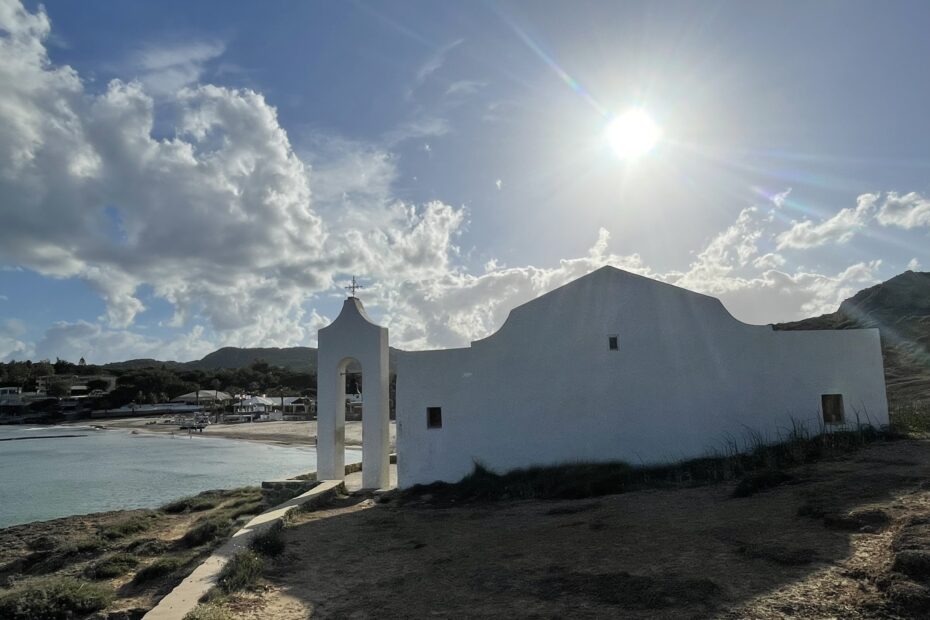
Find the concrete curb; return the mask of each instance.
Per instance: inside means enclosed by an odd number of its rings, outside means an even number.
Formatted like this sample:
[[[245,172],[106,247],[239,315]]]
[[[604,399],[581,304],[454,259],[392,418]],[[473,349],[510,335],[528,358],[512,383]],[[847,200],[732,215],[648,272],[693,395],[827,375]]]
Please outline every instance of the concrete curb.
[[[199,603],[201,598],[216,585],[218,576],[227,563],[239,552],[248,548],[251,541],[255,536],[283,520],[289,512],[298,507],[313,509],[330,502],[340,491],[344,491],[344,482],[339,480],[327,480],[321,482],[312,489],[273,508],[255,517],[233,535],[231,539],[217,549],[183,581],[168,594],[151,610],[143,616],[143,620],[181,620]]]

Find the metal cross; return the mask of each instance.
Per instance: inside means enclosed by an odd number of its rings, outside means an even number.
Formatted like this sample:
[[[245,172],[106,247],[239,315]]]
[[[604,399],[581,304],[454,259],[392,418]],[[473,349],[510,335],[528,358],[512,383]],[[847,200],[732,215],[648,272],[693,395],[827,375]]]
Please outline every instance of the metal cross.
[[[359,289],[364,288],[362,285],[357,283],[354,274],[353,276],[351,285],[343,287],[350,292],[350,297],[355,297],[356,290]]]

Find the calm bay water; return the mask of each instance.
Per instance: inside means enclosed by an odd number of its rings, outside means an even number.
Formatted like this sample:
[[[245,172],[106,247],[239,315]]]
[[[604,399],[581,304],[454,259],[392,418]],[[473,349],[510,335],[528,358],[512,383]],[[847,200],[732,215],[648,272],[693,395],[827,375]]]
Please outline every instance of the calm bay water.
[[[317,469],[315,448],[276,446],[252,442],[195,436],[132,435],[128,432],[77,427],[32,427],[0,426],[0,438],[52,435],[56,438],[0,442],[0,527],[79,514],[112,510],[156,507],[174,499],[206,490],[259,485],[261,481]],[[347,450],[346,462],[361,461],[360,450]],[[60,435],[86,435],[82,437],[64,438]]]

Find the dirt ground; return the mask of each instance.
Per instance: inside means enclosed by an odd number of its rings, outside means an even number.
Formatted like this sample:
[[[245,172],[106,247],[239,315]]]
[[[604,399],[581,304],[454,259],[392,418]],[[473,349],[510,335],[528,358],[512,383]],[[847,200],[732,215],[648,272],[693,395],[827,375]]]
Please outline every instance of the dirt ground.
[[[212,424],[204,429],[203,435],[233,439],[246,440],[289,445],[316,445],[316,421],[270,421],[262,422],[227,424]],[[180,431],[176,425],[152,424],[153,418],[119,418],[115,419],[97,419],[73,423],[84,426],[91,424],[104,428],[115,428],[148,433],[173,434],[186,434],[188,431]],[[362,446],[362,421],[346,421],[345,445]],[[393,450],[397,427],[393,421],[390,426],[390,443]]]
[[[873,445],[849,457],[796,469],[796,482],[740,499],[731,498],[733,483],[677,490],[644,491],[577,501],[507,501],[446,507],[432,505],[429,497],[405,504],[350,497],[328,510],[302,515],[285,529],[286,551],[266,569],[264,585],[226,601],[226,609],[235,618],[521,617],[724,618],[930,618],[930,441],[907,440]]]

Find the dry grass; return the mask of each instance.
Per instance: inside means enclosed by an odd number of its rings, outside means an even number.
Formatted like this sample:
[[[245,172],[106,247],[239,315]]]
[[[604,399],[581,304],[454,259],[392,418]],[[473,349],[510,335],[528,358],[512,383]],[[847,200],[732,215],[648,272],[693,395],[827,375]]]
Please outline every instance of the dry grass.
[[[24,597],[23,591],[40,600],[59,595],[61,610],[72,604],[66,602],[65,594],[80,591],[108,593],[106,611],[151,608],[160,595],[177,583],[251,515],[261,511],[261,492],[257,487],[225,491],[213,491],[170,503],[162,510],[139,510],[80,516],[0,529],[0,598],[8,596]],[[70,615],[43,614],[30,607],[37,617],[81,617],[87,613],[74,611]],[[73,610],[82,609],[78,599]]]

